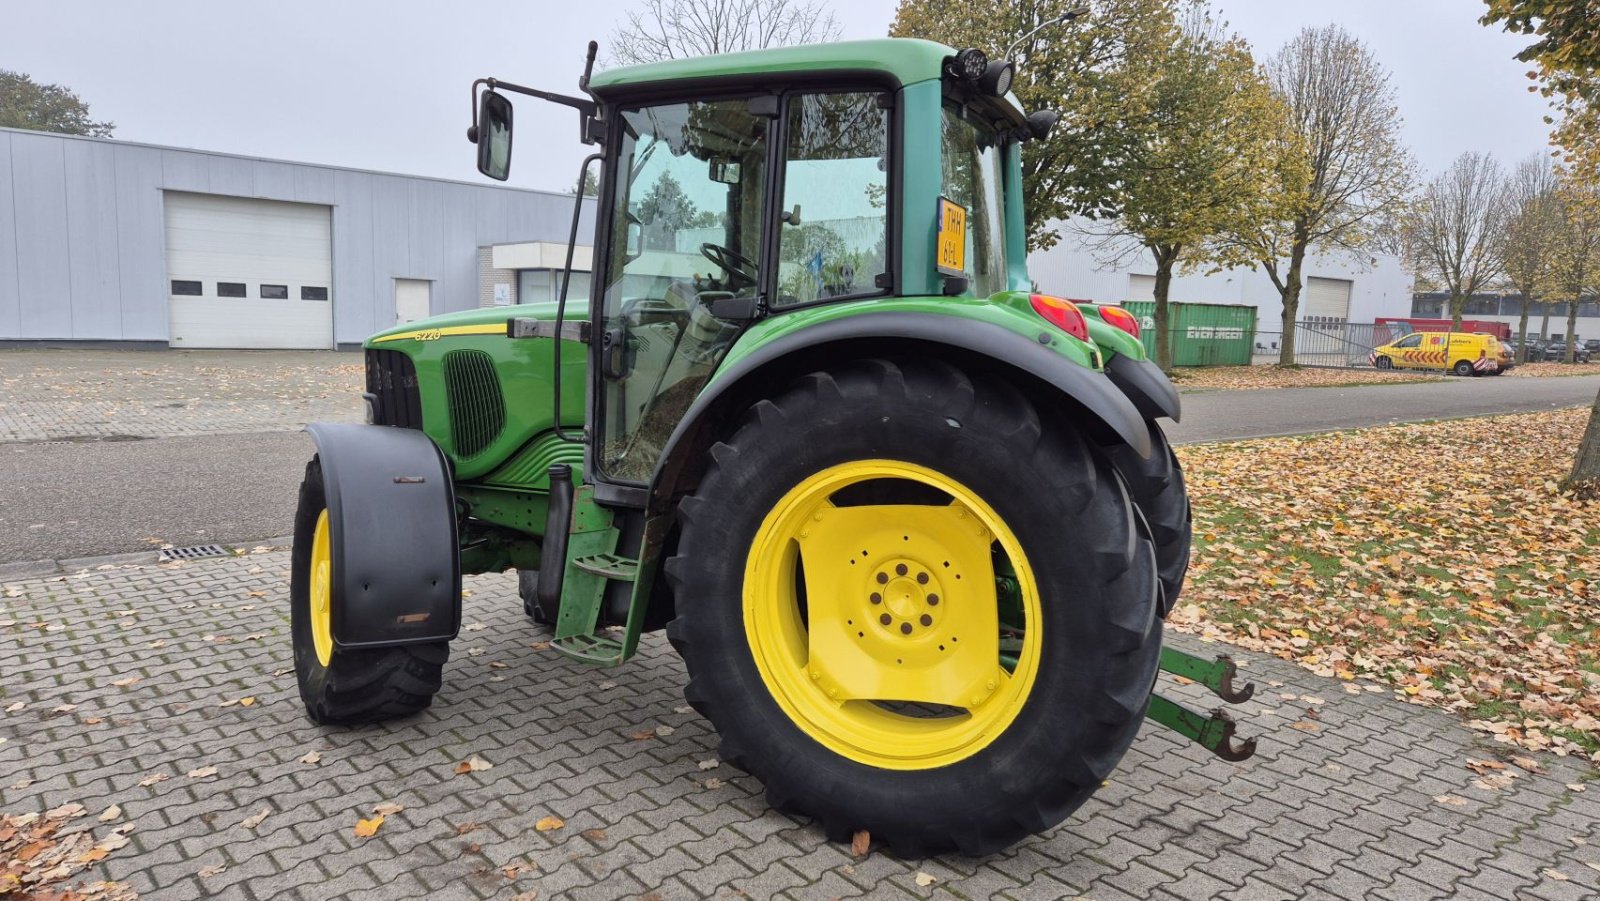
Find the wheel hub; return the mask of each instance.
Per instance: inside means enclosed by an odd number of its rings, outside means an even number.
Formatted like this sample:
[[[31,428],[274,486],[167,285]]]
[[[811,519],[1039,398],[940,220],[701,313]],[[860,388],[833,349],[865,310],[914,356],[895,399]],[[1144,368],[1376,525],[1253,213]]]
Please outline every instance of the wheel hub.
[[[942,589],[928,567],[912,559],[898,557],[892,559],[869,580],[865,592],[868,601],[864,615],[869,620],[876,619],[880,626],[895,636],[909,638],[929,629],[937,629],[940,619],[938,615]]]

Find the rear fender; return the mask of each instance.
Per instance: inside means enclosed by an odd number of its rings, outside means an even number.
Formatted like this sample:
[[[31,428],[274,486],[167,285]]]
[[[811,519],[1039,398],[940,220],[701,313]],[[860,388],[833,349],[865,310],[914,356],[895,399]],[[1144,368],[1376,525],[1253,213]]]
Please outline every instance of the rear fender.
[[[443,453],[429,437],[419,430],[372,425],[315,423],[307,426],[320,456],[331,535],[332,593],[331,625],[335,644],[342,649],[429,643],[455,638],[460,624],[461,584],[453,479]]]

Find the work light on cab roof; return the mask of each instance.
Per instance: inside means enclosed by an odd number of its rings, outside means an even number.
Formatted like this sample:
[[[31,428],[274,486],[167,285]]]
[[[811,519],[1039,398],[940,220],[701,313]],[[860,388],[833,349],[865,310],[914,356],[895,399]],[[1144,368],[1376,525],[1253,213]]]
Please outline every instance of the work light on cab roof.
[[[918,40],[885,39],[732,53],[595,72],[591,42],[576,97],[484,77],[472,83],[472,139],[483,175],[504,181],[511,171],[514,94],[577,109],[580,141],[597,148],[582,164],[556,300],[460,311],[391,327],[366,341],[368,424],[317,424],[296,522],[290,617],[301,699],[316,723],[364,722],[409,714],[431,704],[462,617],[461,574],[516,571],[524,610],[552,652],[599,668],[623,665],[651,632],[664,631],[685,662],[687,699],[720,735],[722,758],[763,781],[776,805],[814,817],[835,841],[864,830],[902,856],[991,853],[1060,822],[1105,781],[1147,715],[1231,761],[1252,753],[1225,712],[1196,712],[1150,692],[1161,668],[1239,702],[1232,664],[1161,648],[1162,622],[1181,592],[1191,535],[1182,474],[1156,420],[1180,415],[1178,395],[1115,309],[1035,291],[1027,264],[1021,149],[1046,136],[1055,113],[1026,110],[1011,92],[1012,56]],[[511,247],[505,256],[543,266],[549,247]]]

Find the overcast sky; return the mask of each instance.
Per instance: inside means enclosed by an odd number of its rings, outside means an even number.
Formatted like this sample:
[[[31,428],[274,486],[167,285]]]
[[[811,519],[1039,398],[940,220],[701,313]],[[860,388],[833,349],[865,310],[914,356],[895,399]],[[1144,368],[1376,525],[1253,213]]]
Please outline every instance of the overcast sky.
[[[1,0],[0,66],[71,87],[90,104],[94,117],[115,121],[119,139],[473,181],[480,180],[464,132],[470,120],[468,86],[475,77],[491,76],[574,94],[587,39],[606,40],[631,4],[628,0],[543,1],[470,5],[400,0],[369,2],[286,0],[255,4],[192,0],[134,4],[120,0]],[[1478,24],[1482,0],[1213,0],[1224,16],[1266,58],[1302,27],[1337,22],[1367,42],[1393,74],[1409,142],[1426,171],[1438,171],[1465,150],[1488,151],[1508,165],[1545,147],[1544,100],[1527,91],[1526,67],[1512,57],[1527,41]],[[569,110],[519,97],[516,156],[511,185],[567,190],[585,151],[576,139],[576,115]],[[845,38],[882,37],[893,17],[894,0],[835,0]]]

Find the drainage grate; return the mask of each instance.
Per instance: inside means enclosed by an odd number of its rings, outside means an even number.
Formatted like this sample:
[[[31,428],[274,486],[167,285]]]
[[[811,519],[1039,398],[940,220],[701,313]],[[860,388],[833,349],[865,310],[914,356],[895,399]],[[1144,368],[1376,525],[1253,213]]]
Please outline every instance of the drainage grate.
[[[205,545],[177,548],[168,548],[160,550],[159,562],[223,556],[229,556],[229,552],[221,546],[216,544]]]

